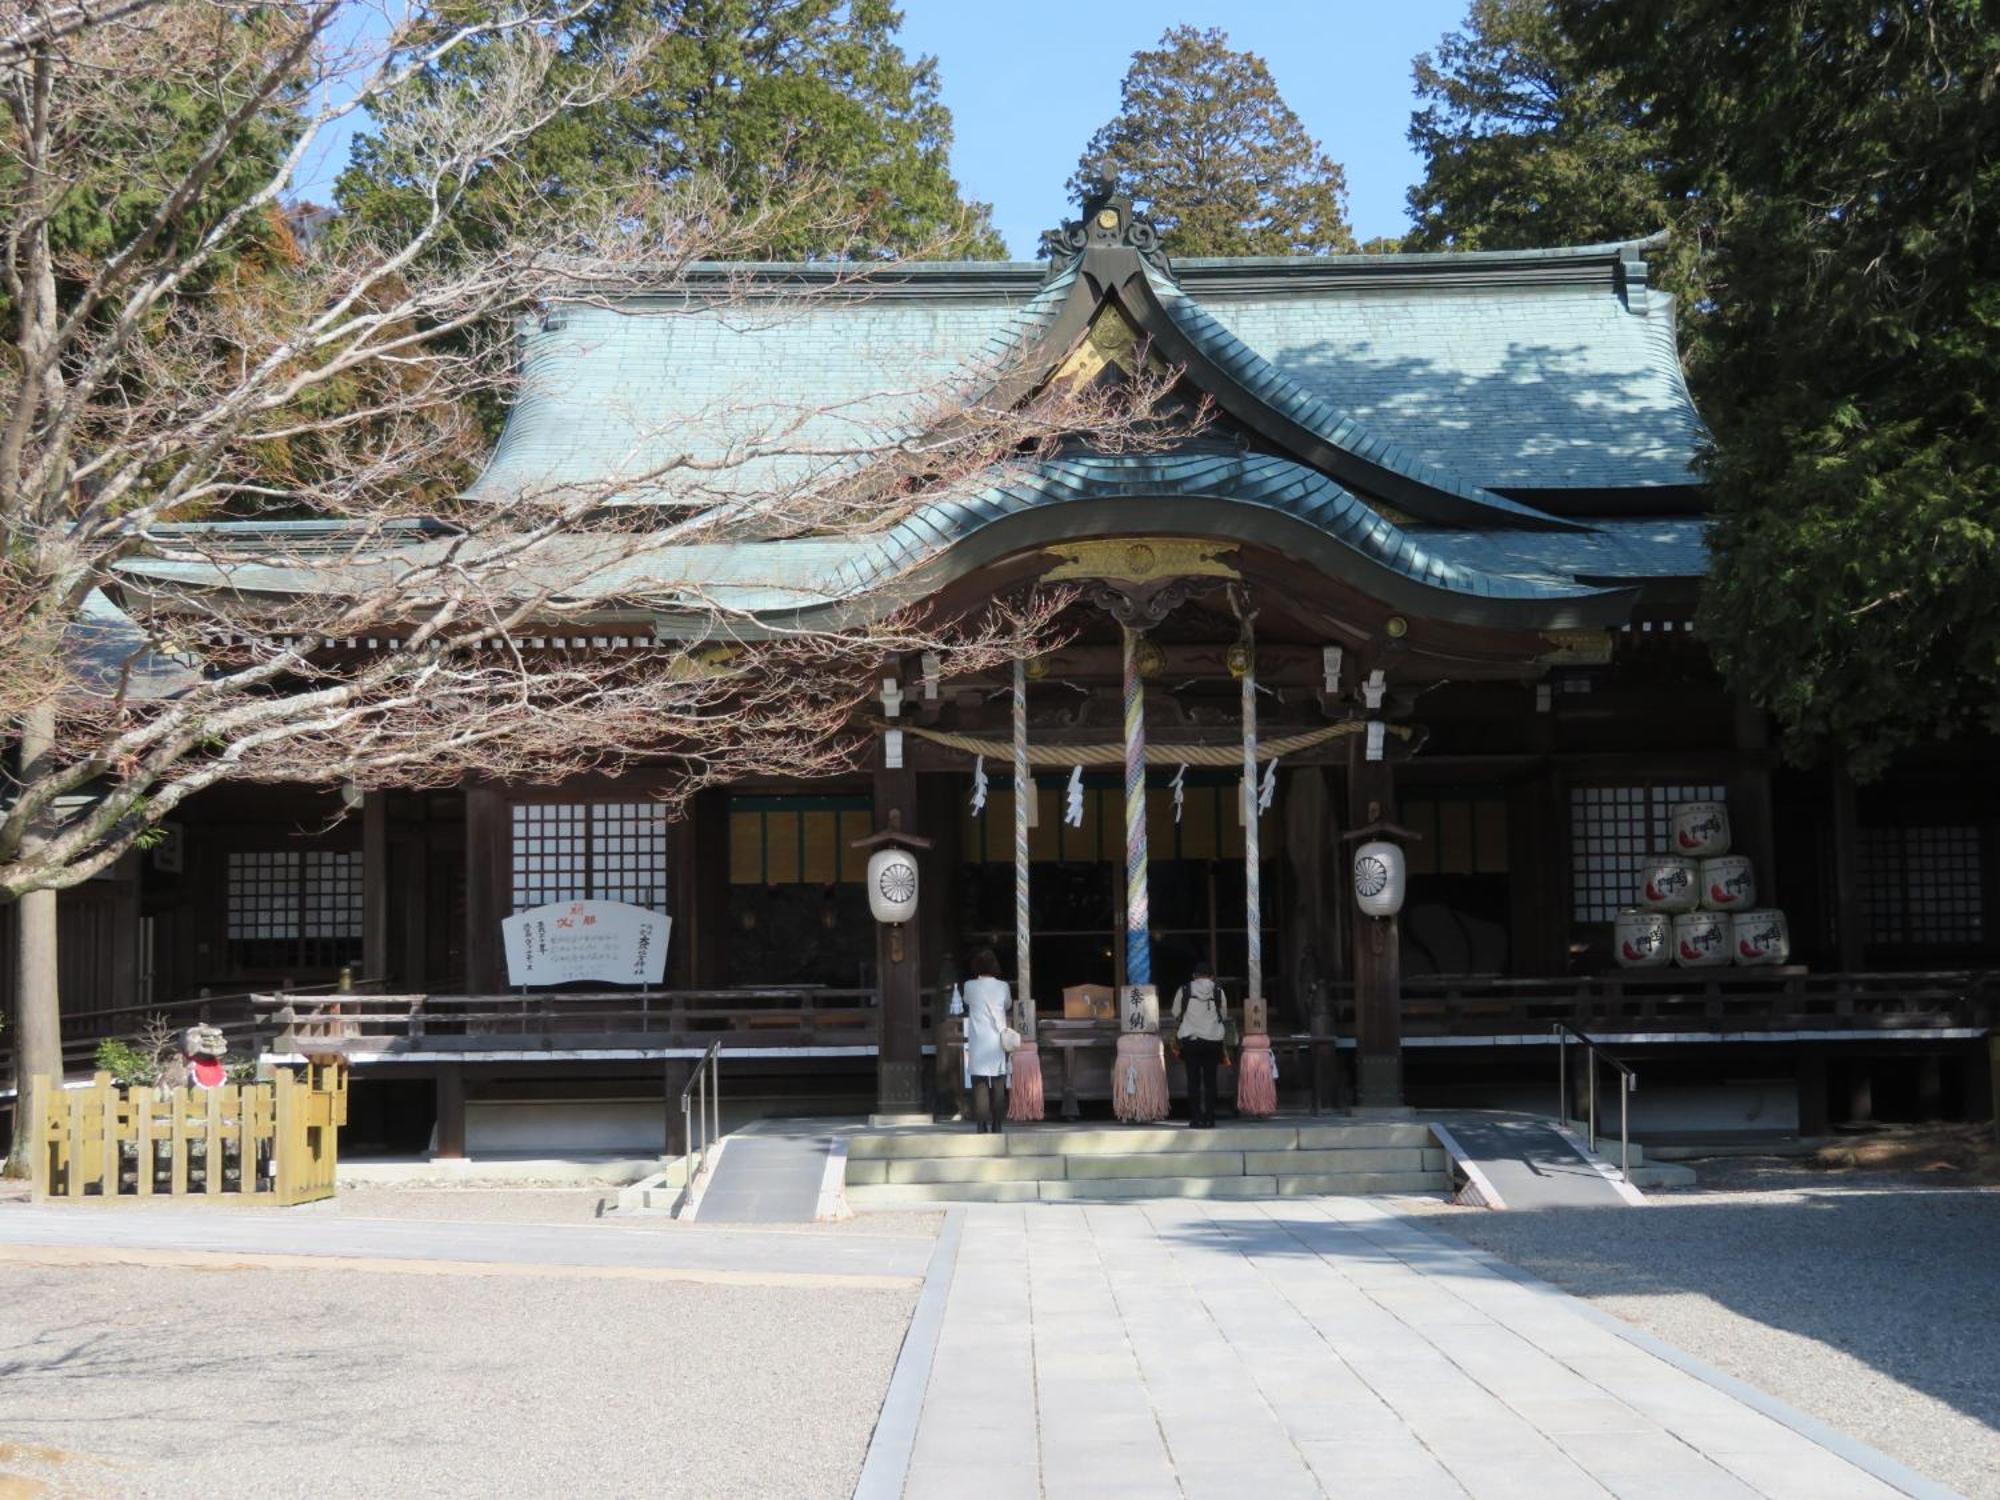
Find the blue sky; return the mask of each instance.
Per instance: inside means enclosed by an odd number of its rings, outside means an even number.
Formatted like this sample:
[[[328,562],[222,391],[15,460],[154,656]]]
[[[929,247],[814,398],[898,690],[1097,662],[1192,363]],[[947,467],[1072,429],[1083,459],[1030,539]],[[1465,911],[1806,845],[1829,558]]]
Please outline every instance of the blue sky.
[[[1005,0],[903,0],[905,51],[938,57],[944,101],[955,115],[954,170],[967,196],[993,204],[996,223],[1016,257],[1033,258],[1038,235],[1066,214],[1063,189],[1091,133],[1116,113],[1119,85],[1133,52],[1154,45],[1166,27],[1183,23],[1224,29],[1233,47],[1263,56],[1288,104],[1348,175],[1351,221],[1359,239],[1406,230],[1405,194],[1422,171],[1405,137],[1413,104],[1410,61],[1463,23],[1468,0],[1194,0]]]
[[[1351,221],[1359,239],[1407,229],[1404,194],[1421,171],[1405,137],[1412,105],[1410,61],[1463,22],[1468,0],[1200,0],[1004,0],[903,0],[905,51],[939,58],[943,100],[955,115],[954,171],[968,197],[992,203],[996,223],[1016,257],[1033,258],[1039,233],[1069,213],[1063,189],[1091,133],[1117,111],[1119,83],[1134,51],[1154,45],[1166,27],[1183,23],[1225,29],[1233,46],[1263,56],[1287,102],[1348,175]],[[298,197],[324,201],[346,157],[346,131],[330,139],[298,183]]]

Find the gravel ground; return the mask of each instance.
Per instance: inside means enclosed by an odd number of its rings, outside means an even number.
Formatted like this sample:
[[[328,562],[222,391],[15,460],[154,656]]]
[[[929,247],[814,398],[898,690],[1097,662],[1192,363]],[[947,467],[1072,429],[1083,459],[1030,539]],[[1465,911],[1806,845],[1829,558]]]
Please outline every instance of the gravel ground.
[[[0,1497],[119,1496],[618,1496],[845,1497],[852,1491],[917,1292],[910,1290],[728,1287],[568,1276],[502,1277],[0,1265]]]
[[[337,1212],[344,1217],[419,1219],[446,1221],[503,1221],[519,1223],[575,1223],[593,1220],[617,1207],[617,1190],[601,1188],[534,1188],[402,1187],[365,1185],[342,1189],[336,1198]],[[944,1211],[897,1211],[880,1213],[872,1211],[846,1220],[820,1224],[756,1225],[757,1230],[794,1230],[805,1233],[936,1236],[943,1223]],[[687,1224],[661,1215],[636,1216],[605,1220],[620,1227],[693,1232],[726,1226],[703,1226],[699,1219]]]
[[[1978,1500],[2000,1500],[2000,1190],[1956,1188],[1949,1178],[1828,1173],[1768,1160],[1700,1163],[1701,1188],[1651,1196],[1646,1208],[1495,1212],[1410,1203],[1435,1223]]]

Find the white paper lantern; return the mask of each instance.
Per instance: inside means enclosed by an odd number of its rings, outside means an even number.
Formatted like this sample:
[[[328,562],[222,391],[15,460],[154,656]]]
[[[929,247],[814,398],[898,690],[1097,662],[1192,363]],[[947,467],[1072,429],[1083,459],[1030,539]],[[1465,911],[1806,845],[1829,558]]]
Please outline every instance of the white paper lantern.
[[[1700,871],[1696,861],[1678,856],[1656,856],[1643,865],[1639,904],[1648,910],[1672,913],[1691,911],[1699,905]]]
[[[1403,905],[1406,888],[1406,866],[1403,851],[1393,843],[1378,840],[1364,843],[1356,850],[1353,862],[1353,878],[1357,904],[1363,913],[1372,917],[1388,917],[1396,915]]]
[[[1619,912],[1614,925],[1614,945],[1616,960],[1622,968],[1652,968],[1666,965],[1673,955],[1672,919],[1667,913],[1636,910]]]
[[[896,846],[876,850],[870,858],[867,871],[867,887],[871,913],[878,922],[901,925],[916,914],[919,891],[919,874],[916,859],[910,851]]]
[[[1731,958],[1730,921],[1726,914],[1707,911],[1698,911],[1675,916],[1673,932],[1674,961],[1677,966],[1687,968],[1727,965]]]
[[[1782,965],[1789,960],[1789,937],[1787,919],[1782,911],[1771,909],[1735,912],[1729,915],[1735,963],[1744,966]]]
[[[1750,858],[1740,855],[1717,857],[1701,861],[1701,902],[1704,907],[1717,911],[1730,911],[1753,908],[1757,899]]]
[[[1673,847],[1676,853],[1696,858],[1720,856],[1728,852],[1731,841],[1731,829],[1726,805],[1718,800],[1675,804],[1671,814]]]

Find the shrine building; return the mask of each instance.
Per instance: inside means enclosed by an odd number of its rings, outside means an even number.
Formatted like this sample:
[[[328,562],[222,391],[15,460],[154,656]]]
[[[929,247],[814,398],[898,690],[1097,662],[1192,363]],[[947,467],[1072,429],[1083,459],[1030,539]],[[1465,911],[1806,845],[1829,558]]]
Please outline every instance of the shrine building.
[[[533,651],[635,651],[713,631],[713,604],[753,636],[912,604],[946,620],[994,599],[1066,590],[1060,644],[1011,668],[953,677],[918,653],[871,689],[854,768],[810,783],[749,778],[700,792],[676,820],[654,798],[673,765],[563,782],[370,793],[356,809],[321,789],[232,785],[191,801],[165,843],[61,899],[64,1042],[77,1056],[151,1012],[207,1017],[281,1053],[342,1004],[354,1090],[349,1149],[456,1155],[558,1149],[658,1151],[665,1098],[716,1042],[731,1104],[757,1112],[949,1117],[959,1106],[946,1003],[979,948],[1028,981],[1050,1116],[1111,1114],[1126,992],[1150,982],[1164,1000],[1205,959],[1234,998],[1260,1001],[1284,1110],[1446,1105],[1550,1108],[1558,1022],[1588,1034],[1642,1070],[1636,1129],[1821,1131],[1844,1120],[1980,1117],[1991,1105],[1986,1040],[2000,960],[2000,801],[1979,745],[1937,746],[1868,785],[1782,763],[1765,716],[1724,689],[1694,621],[1707,554],[1701,423],[1677,361],[1674,301],[1648,285],[1648,243],[1429,255],[1170,260],[1123,199],[1102,196],[1048,242],[1046,262],[698,266],[672,314],[590,298],[554,306],[521,337],[526,384],[472,497],[498,505],[526,487],[603,481],[665,443],[720,463],[756,411],[810,411],[804,433],[903,433],[915,416],[886,393],[975,380],[989,402],[1027,399],[1054,379],[1163,379],[1188,431],[1136,447],[1075,446],[939,496],[881,532],[661,545],[644,605],[519,639]],[[533,984],[508,958],[507,919],[573,901],[614,902],[662,917],[657,981]],[[205,586],[281,598],[329,580],[254,562],[258,528],[214,524],[208,544],[238,567],[135,558],[126,606]],[[888,847],[915,865],[906,921],[882,922],[866,874]],[[795,453],[738,462],[730,483],[799,482]],[[1356,850],[1388,844],[1405,868],[1356,884]]]

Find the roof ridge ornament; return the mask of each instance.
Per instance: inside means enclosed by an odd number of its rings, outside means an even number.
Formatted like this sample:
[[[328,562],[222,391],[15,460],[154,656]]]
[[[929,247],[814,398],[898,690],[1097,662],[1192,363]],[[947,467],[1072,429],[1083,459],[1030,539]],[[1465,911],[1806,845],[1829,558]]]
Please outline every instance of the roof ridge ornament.
[[[1044,231],[1040,239],[1040,252],[1058,267],[1091,249],[1129,249],[1171,276],[1169,261],[1161,250],[1158,230],[1148,217],[1135,213],[1129,195],[1119,191],[1113,179],[1100,173],[1085,186],[1081,219],[1064,221],[1059,228]]]

